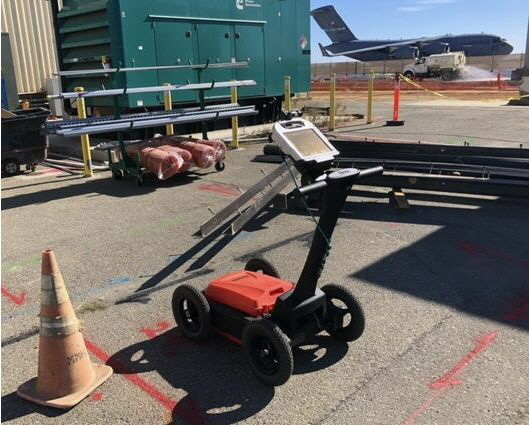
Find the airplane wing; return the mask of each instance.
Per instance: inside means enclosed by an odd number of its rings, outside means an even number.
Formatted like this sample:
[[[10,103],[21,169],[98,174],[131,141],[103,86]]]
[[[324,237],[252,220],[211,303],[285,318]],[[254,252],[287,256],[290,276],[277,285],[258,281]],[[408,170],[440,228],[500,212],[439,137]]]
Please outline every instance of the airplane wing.
[[[384,44],[376,45],[364,48],[342,51],[334,53],[330,51],[326,48],[319,44],[320,49],[321,49],[323,56],[332,57],[366,52],[383,50],[387,49],[396,48],[403,46],[407,46],[420,48],[427,44],[431,42],[437,41],[443,37],[424,37],[415,39],[405,40],[399,42]]]

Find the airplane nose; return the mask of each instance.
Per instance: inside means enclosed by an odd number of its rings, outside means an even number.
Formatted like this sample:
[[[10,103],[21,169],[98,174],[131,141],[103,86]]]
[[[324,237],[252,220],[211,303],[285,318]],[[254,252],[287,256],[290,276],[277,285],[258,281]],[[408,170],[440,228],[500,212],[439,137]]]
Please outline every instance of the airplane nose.
[[[513,50],[513,46],[506,42],[500,42],[495,44],[495,49],[498,53],[496,54],[503,55],[509,55]]]
[[[504,43],[504,51],[506,55],[511,54],[513,50],[513,46],[508,43]]]

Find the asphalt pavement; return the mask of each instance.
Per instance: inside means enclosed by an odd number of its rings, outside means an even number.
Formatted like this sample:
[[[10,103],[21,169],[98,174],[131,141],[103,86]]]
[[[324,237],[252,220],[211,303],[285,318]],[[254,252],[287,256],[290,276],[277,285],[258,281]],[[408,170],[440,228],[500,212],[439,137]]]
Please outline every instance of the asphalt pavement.
[[[170,303],[173,289],[184,282],[202,288],[213,278],[241,268],[253,256],[263,256],[274,263],[284,279],[296,281],[305,260],[315,226],[309,215],[267,209],[234,237],[217,232],[207,239],[194,236],[201,223],[276,166],[250,162],[263,148],[257,143],[228,153],[225,172],[201,171],[162,182],[148,176],[145,186],[138,188],[130,178],[115,182],[105,170],[90,180],[40,167],[37,174],[2,179],[2,421],[12,424],[170,424],[436,424],[529,425],[529,201],[408,191],[411,209],[398,211],[388,203],[386,188],[364,188],[349,197],[333,239],[333,247],[319,284],[340,283],[349,286],[366,311],[367,325],[364,335],[352,344],[337,342],[324,333],[294,352],[294,376],[284,385],[271,390],[254,378],[237,345],[217,335],[200,344],[185,340],[173,321]],[[37,374],[41,251],[53,248],[81,324],[92,361],[113,365],[114,375],[79,405],[66,412],[40,407],[16,397],[16,387]],[[522,143],[523,115],[514,111],[511,133],[497,132],[503,139]],[[472,124],[481,132],[466,132],[477,137],[497,137],[492,124]],[[454,123],[453,135],[462,132]]]

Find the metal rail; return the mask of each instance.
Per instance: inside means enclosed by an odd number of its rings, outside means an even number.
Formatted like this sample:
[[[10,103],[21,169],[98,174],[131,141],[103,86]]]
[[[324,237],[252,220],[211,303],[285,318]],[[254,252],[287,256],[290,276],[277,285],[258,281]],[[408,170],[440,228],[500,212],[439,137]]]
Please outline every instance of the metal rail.
[[[59,71],[56,75],[67,77],[85,75],[100,75],[123,72],[159,71],[162,70],[185,69],[191,69],[198,70],[202,69],[227,68],[240,68],[247,67],[250,63],[247,61],[240,61],[240,62],[201,64],[172,65],[166,66],[137,67],[119,68],[77,70],[67,71]]]
[[[333,165],[339,168],[353,167],[364,168],[368,168],[377,165],[383,164],[386,170],[420,172],[427,174],[434,175],[460,173],[468,176],[486,178],[493,177],[502,177],[526,179],[529,180],[529,167],[525,169],[519,168],[488,166],[489,165],[466,164],[454,163],[432,162],[397,160],[386,158],[350,158],[338,157]],[[284,160],[278,155],[259,155],[254,158],[254,162],[275,163],[280,163]]]
[[[231,235],[235,235],[237,233],[255,216],[264,208],[273,201],[276,195],[288,185],[292,181],[292,177],[289,173],[285,175],[270,189],[258,200],[243,211],[241,215],[237,217],[230,227]],[[299,173],[296,169],[292,169],[292,174],[295,178]]]
[[[356,184],[372,186],[393,187],[404,189],[412,189],[428,191],[461,193],[468,194],[522,198],[529,198],[529,182],[522,180],[485,178],[484,179],[469,177],[439,176],[419,174],[420,173],[402,173],[386,172],[384,175],[371,177],[357,182]]]
[[[394,141],[395,142],[384,141],[357,139],[339,139],[335,137],[329,140],[341,154],[343,156],[351,157],[360,156],[365,152],[376,154],[380,156],[391,157],[406,155],[407,157],[401,159],[411,159],[410,155],[415,155],[422,158],[439,158],[443,157],[456,158],[480,157],[503,158],[512,158],[529,159],[529,149],[523,147],[522,143],[516,148],[450,145],[444,144],[420,143],[409,143]]]
[[[232,109],[240,106],[239,104],[229,103],[230,104],[211,105],[204,108],[196,107],[182,108],[166,111],[158,111],[138,113],[121,115],[119,119],[112,116],[103,116],[94,118],[70,120],[56,121],[46,122],[46,131],[53,133],[55,129],[70,128],[92,124],[103,123],[110,123],[125,122],[135,118],[163,117],[177,113],[191,113],[195,112],[228,109]]]
[[[204,237],[210,234],[227,219],[255,196],[261,192],[275,180],[287,171],[289,166],[293,166],[293,162],[289,159],[287,159],[287,163],[284,163],[267,175],[257,183],[239,196],[238,198],[224,208],[214,216],[200,226],[200,235]]]
[[[171,114],[164,117],[142,118],[133,118],[117,122],[101,123],[95,123],[91,125],[79,126],[71,128],[65,128],[55,129],[56,134],[67,137],[85,134],[94,134],[110,132],[162,126],[169,124],[182,123],[187,123],[199,121],[208,121],[223,118],[229,118],[235,116],[245,116],[258,114],[253,106],[235,108],[222,110],[212,110],[198,111],[191,114]]]
[[[146,87],[126,88],[120,89],[98,90],[79,92],[67,92],[56,95],[50,95],[46,97],[49,99],[65,99],[84,98],[95,97],[118,96],[130,94],[174,91],[193,90],[210,90],[216,88],[227,88],[256,85],[255,80],[242,80],[240,81],[233,81],[205,83],[199,83],[176,85]]]

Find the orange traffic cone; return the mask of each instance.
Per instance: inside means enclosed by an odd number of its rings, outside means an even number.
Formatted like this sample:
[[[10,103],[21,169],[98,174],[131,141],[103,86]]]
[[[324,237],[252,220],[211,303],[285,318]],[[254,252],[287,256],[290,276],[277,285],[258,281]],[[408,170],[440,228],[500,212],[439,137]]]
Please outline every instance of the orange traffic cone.
[[[92,364],[82,336],[79,330],[79,323],[74,311],[54,254],[52,250],[45,250],[42,257],[41,301],[38,376],[23,384],[18,388],[17,393],[20,397],[42,405],[66,409],[76,405],[113,374],[113,370],[109,366]]]

